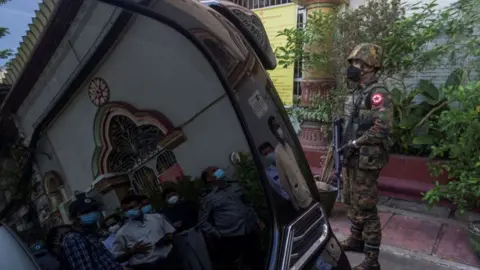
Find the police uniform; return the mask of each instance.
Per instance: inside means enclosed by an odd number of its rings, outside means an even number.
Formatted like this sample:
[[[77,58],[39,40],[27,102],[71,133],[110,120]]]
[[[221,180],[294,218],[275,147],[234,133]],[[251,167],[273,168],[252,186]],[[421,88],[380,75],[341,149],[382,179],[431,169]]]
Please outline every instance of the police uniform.
[[[343,174],[344,187],[342,193],[344,200],[348,207],[348,216],[351,222],[351,236],[341,244],[345,251],[354,251],[365,252],[365,260],[358,266],[352,269],[380,269],[378,257],[381,240],[381,225],[377,210],[378,195],[377,182],[380,171],[388,161],[388,152],[390,145],[389,134],[392,127],[393,111],[390,94],[386,88],[378,83],[377,79],[373,77],[368,81],[362,82],[351,92],[345,103],[345,132],[344,137],[352,146],[345,151]],[[353,51],[347,61],[362,60],[366,65],[379,69],[381,65],[381,48],[374,44],[360,44]]]

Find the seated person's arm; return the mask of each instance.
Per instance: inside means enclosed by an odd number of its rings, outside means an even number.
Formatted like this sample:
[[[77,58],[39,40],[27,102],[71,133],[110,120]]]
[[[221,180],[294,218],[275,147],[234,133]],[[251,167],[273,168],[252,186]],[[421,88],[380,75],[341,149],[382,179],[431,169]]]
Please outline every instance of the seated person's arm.
[[[151,245],[142,243],[137,243],[133,248],[129,249],[127,246],[126,240],[124,236],[120,235],[117,234],[117,236],[113,244],[112,248],[112,252],[116,259],[118,261],[122,263],[127,261],[132,257],[137,254],[139,254],[147,252],[151,250]]]

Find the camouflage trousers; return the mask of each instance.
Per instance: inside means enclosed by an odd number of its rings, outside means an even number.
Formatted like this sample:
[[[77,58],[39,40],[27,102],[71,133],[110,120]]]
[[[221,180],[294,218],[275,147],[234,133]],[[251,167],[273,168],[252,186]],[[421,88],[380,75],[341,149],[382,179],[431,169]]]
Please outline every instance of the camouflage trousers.
[[[345,203],[348,207],[348,217],[352,223],[352,233],[354,232],[354,228],[366,243],[379,246],[381,242],[381,225],[377,209],[378,195],[377,182],[380,171],[374,170],[360,170],[355,168],[343,167],[343,187],[342,194]]]

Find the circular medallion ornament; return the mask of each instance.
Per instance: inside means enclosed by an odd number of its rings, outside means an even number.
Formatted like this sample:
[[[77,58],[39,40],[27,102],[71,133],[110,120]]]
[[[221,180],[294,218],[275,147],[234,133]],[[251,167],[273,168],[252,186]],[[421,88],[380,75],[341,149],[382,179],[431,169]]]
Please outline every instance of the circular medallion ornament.
[[[95,78],[93,79],[92,79],[88,87],[88,94],[92,103],[97,106],[100,106],[108,102],[109,98],[109,91],[110,91],[109,87],[107,83],[104,79],[100,78]]]

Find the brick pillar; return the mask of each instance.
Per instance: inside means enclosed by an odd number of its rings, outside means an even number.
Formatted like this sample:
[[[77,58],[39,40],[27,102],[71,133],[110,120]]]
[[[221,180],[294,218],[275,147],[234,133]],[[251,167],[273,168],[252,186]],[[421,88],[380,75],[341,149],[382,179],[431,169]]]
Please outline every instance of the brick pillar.
[[[310,121],[301,123],[301,130],[300,141],[310,166],[314,168],[321,168],[330,142],[330,136],[329,132],[331,123],[323,123]],[[331,73],[326,72],[329,66],[322,70],[310,70],[304,69],[301,85],[301,106],[309,106],[311,98],[317,95],[324,96],[328,94],[330,90],[336,86],[336,81]],[[327,12],[334,12],[334,8],[346,2],[339,0],[304,0],[299,2],[306,8],[307,22],[308,24],[308,16],[314,12],[318,11]],[[305,48],[305,50],[315,50],[315,45],[310,48]],[[326,45],[331,47],[331,44]]]

